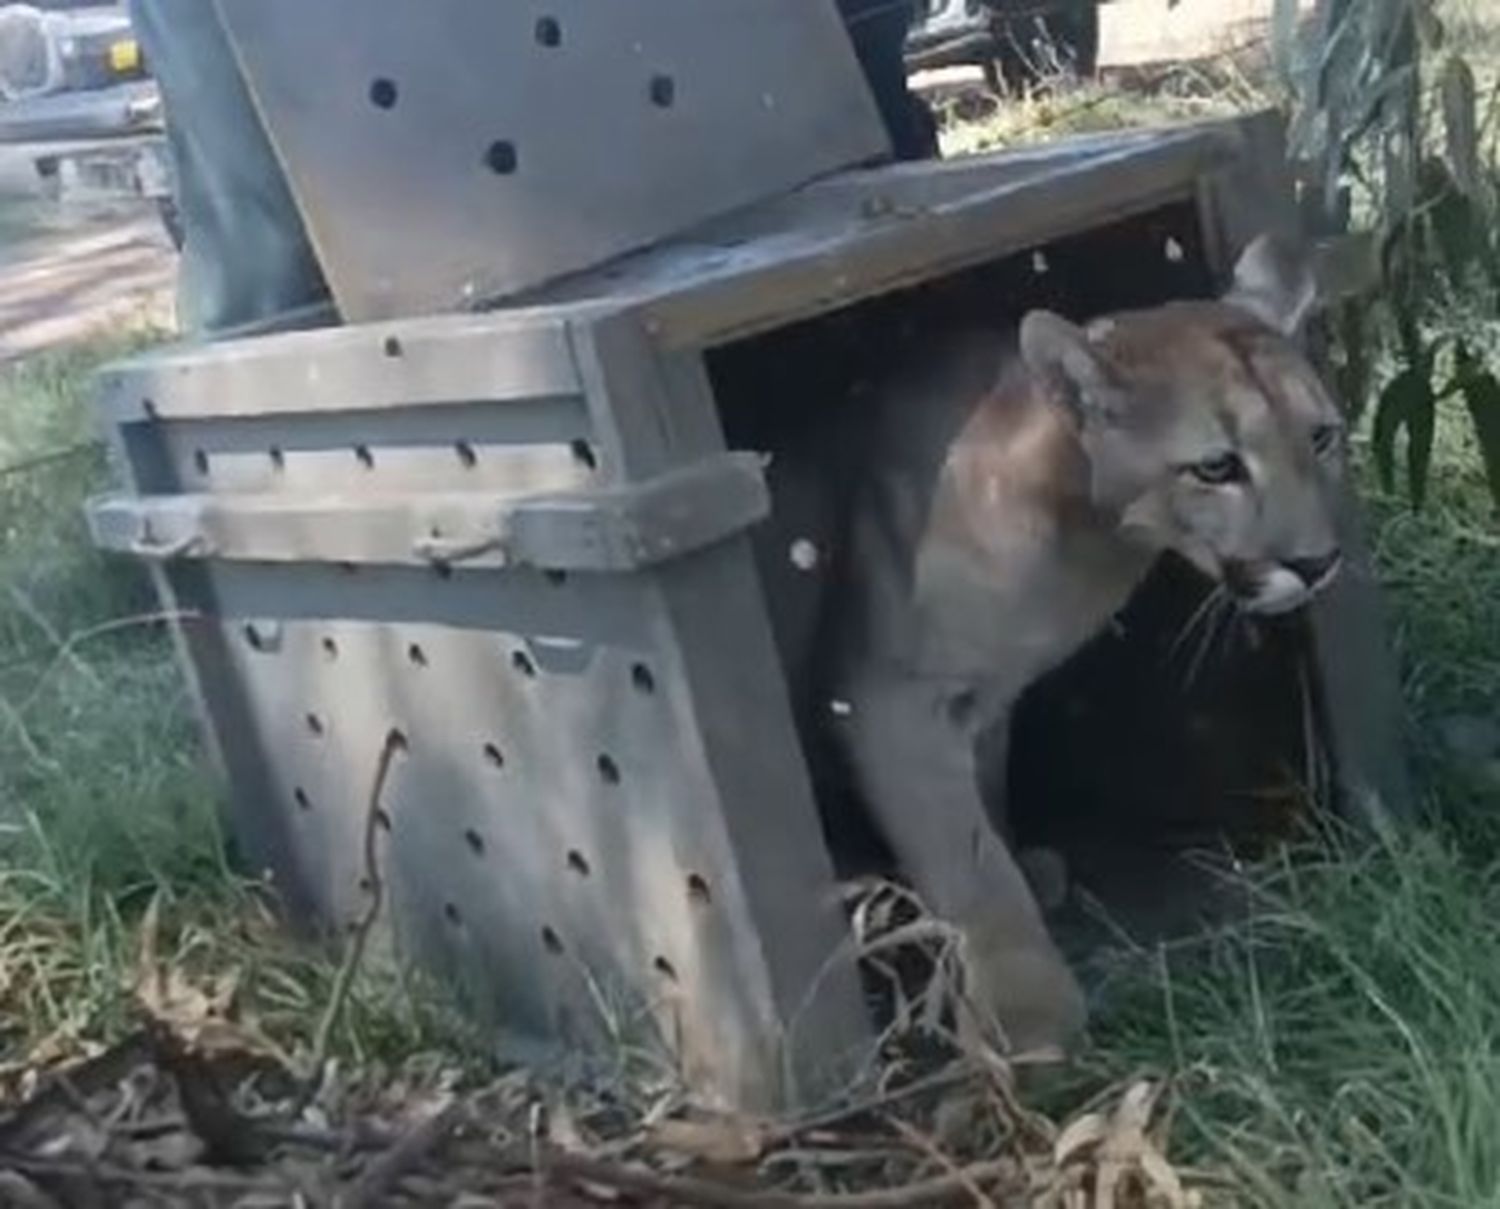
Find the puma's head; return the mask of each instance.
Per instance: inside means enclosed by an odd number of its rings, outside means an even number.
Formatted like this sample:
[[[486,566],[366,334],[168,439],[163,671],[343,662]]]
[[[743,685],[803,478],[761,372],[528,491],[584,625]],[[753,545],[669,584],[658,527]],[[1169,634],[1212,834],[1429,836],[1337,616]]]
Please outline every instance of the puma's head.
[[[1021,324],[1021,355],[1050,397],[1071,415],[1089,468],[1089,489],[1096,506],[1118,519],[1122,533],[1157,550],[1174,549],[1228,588],[1248,611],[1280,613],[1301,605],[1333,577],[1340,561],[1333,510],[1335,485],[1343,471],[1345,435],[1341,414],[1294,340],[1315,304],[1312,275],[1264,236],[1243,253],[1231,291],[1218,302],[1186,302],[1112,316],[1080,328],[1049,312],[1031,312]]]

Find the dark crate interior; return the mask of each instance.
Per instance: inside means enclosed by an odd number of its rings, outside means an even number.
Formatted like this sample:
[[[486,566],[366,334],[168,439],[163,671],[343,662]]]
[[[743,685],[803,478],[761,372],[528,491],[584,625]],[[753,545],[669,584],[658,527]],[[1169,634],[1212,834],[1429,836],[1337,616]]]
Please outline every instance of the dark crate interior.
[[[1015,718],[1009,770],[1009,812],[1020,846],[1052,846],[1067,859],[1073,891],[1054,924],[1065,943],[1088,947],[1102,935],[1152,939],[1191,927],[1219,902],[1214,862],[1253,853],[1293,831],[1306,803],[1316,799],[1322,765],[1304,626],[1296,618],[1269,625],[1202,609],[1210,584],[1168,556],[1107,631],[1027,693]],[[962,320],[1014,325],[1029,308],[1045,307],[1077,319],[1212,292],[1195,204],[1186,201],[714,351],[708,364],[729,446],[769,452],[774,515],[756,534],[757,560],[834,859],[845,874],[888,868],[886,854],[823,748],[818,715],[829,707],[812,624],[820,603],[820,580],[839,573],[835,519],[858,472],[862,446],[861,400],[893,351]],[[821,552],[819,576],[789,572],[790,544],[808,540]]]

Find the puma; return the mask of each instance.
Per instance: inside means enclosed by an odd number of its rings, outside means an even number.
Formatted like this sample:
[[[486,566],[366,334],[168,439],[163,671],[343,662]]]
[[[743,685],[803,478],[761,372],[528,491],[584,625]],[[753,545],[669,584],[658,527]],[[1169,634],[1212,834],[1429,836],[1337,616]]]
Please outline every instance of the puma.
[[[1008,342],[991,331],[954,332],[945,347],[924,346],[911,366],[881,387],[873,415],[872,451],[846,533],[846,571],[826,601],[821,642],[832,643],[830,690],[840,706],[825,719],[860,794],[917,893],[962,935],[971,1003],[984,1008],[1016,1050],[1058,1049],[1077,1036],[1086,1018],[1082,992],[1050,936],[1034,891],[1002,835],[1005,737],[1012,708],[1025,688],[1103,629],[1165,550],[1184,556],[1253,614],[1281,613],[1301,606],[1332,579],[1340,562],[1332,498],[1344,468],[1342,416],[1295,341],[1316,300],[1311,273],[1264,236],[1241,256],[1231,290],[1218,301],[1183,301],[1076,325],[1050,312],[1029,312]]]

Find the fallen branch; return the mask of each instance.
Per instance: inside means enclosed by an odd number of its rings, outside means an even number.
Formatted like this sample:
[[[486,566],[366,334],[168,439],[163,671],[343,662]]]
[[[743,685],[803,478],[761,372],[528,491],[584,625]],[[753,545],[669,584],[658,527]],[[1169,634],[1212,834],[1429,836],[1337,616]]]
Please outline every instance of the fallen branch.
[[[113,1186],[132,1186],[168,1191],[278,1192],[285,1194],[294,1190],[280,1178],[254,1176],[203,1168],[191,1168],[178,1172],[129,1168],[84,1160],[52,1159],[0,1152],[0,1170],[9,1169],[40,1180],[75,1178]]]
[[[632,1167],[575,1154],[552,1151],[547,1156],[544,1178],[550,1183],[562,1178],[659,1199],[672,1204],[694,1205],[709,1209],[917,1209],[969,1200],[972,1190],[1017,1175],[1015,1160],[1007,1158],[973,1163],[944,1176],[866,1192],[801,1194],[774,1190],[754,1191],[690,1176],[668,1176],[644,1168]]]
[[[334,1200],[335,1209],[364,1209],[375,1204],[402,1175],[417,1165],[432,1151],[442,1143],[458,1123],[462,1114],[460,1101],[452,1100],[419,1124],[369,1164],[354,1183]]]

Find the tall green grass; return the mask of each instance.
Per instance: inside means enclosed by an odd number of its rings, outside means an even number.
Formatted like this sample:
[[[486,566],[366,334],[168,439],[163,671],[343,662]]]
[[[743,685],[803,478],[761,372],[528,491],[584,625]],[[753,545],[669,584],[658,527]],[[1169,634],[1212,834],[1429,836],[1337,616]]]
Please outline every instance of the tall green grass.
[[[258,890],[233,867],[221,821],[221,791],[203,761],[169,636],[151,617],[159,607],[143,575],[128,561],[101,555],[87,540],[84,500],[112,482],[90,413],[89,378],[97,366],[149,337],[104,340],[0,368],[0,834],[0,1072],[38,1055],[55,1058],[116,1037],[136,1019],[131,991],[146,906],[160,898],[167,958],[202,973],[243,973],[249,1007],[289,1050],[305,1045],[329,995],[336,967],[333,955],[289,940]],[[407,1052],[450,1037],[446,1020],[423,996],[409,995],[386,974],[373,971],[357,984],[337,1039],[339,1051],[364,1056]]]
[[[1461,766],[1442,746],[1440,722],[1455,711],[1500,719],[1500,539],[1475,450],[1463,424],[1451,423],[1440,434],[1432,499],[1420,514],[1368,487],[1378,565],[1389,592],[1425,796],[1420,822],[1380,838],[1333,831],[1244,878],[1256,910],[1248,921],[1162,951],[1136,954],[1098,1028],[1098,1047],[1089,1061],[1113,1078],[1144,1065],[1175,1074],[1179,1098],[1178,1157],[1233,1176],[1233,1202],[1272,1206],[1500,1206],[1500,778]]]

